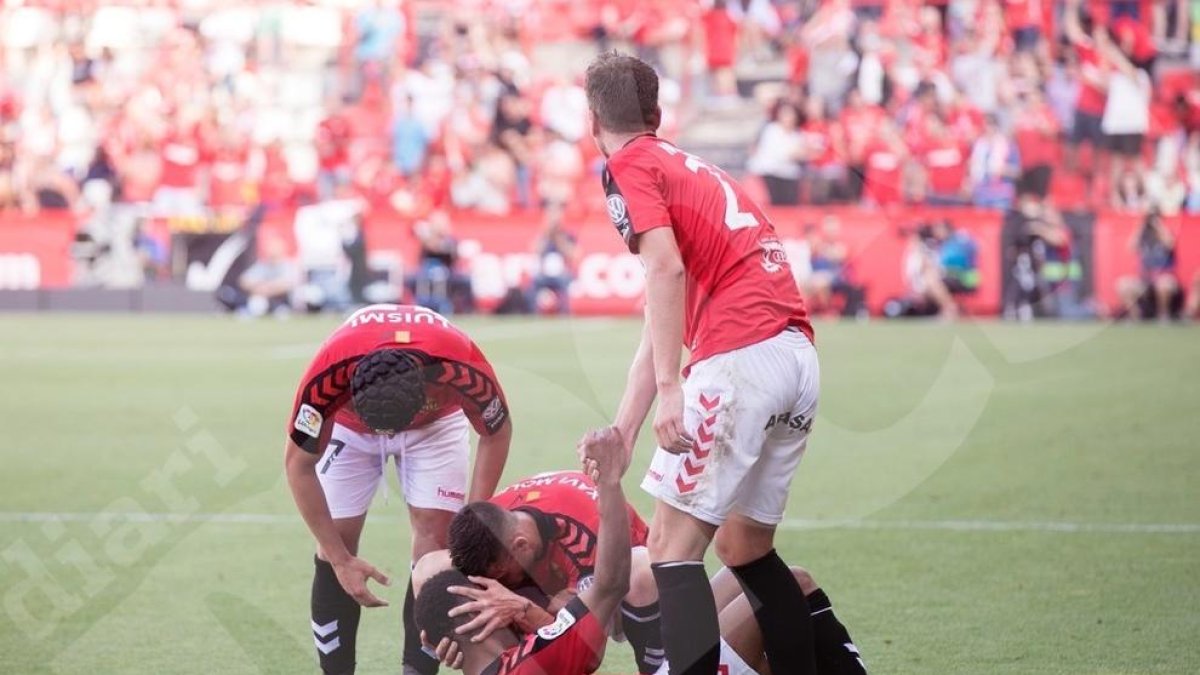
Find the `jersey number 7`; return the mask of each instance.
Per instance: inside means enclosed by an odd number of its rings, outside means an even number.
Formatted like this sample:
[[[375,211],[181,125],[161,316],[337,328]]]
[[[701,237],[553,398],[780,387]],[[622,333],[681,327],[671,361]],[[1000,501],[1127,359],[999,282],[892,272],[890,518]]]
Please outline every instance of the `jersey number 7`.
[[[659,143],[660,147],[670,155],[682,155],[685,159],[685,167],[697,175],[702,169],[713,177],[721,186],[725,200],[725,212],[724,223],[729,230],[737,230],[755,226],[759,224],[756,216],[752,213],[738,210],[737,197],[722,171],[696,156],[678,149],[666,143]]]

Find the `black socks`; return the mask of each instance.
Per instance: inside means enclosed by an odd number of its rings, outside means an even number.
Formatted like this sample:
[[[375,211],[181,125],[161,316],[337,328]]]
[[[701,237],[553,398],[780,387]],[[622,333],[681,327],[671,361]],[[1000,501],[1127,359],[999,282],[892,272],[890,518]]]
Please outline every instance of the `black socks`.
[[[662,640],[673,675],[716,675],[719,665],[720,650],[719,646],[720,636],[717,611],[711,587],[702,562],[684,561],[652,564],[652,569],[659,593],[659,603],[662,616],[661,628]]]
[[[661,627],[660,605],[656,602],[643,607],[634,607],[627,604],[621,604],[621,624],[625,635],[634,653],[639,672],[643,675],[652,675],[657,672],[664,660],[664,651]]]
[[[761,558],[741,566],[731,567],[752,607],[763,636],[765,650],[771,671],[780,675],[816,675],[812,621],[808,603],[789,566],[773,550]]]
[[[314,558],[315,568],[311,596],[311,625],[322,671],[327,675],[353,675],[355,668],[355,645],[361,607],[341,586],[331,564],[318,558]]]
[[[414,606],[415,598],[412,581],[410,575],[402,612],[404,635],[403,665],[414,670],[421,675],[434,675],[438,672],[439,664],[437,660],[424,651],[420,636],[420,631],[415,622],[414,613]]]

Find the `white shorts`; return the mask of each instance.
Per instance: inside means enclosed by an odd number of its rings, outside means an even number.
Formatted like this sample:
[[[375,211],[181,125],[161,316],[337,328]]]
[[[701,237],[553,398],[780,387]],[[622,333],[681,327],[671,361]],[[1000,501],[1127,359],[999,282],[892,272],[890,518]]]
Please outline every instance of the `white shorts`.
[[[705,522],[720,526],[732,511],[764,524],[775,525],[783,520],[790,484],[803,454],[817,408],[819,389],[819,368],[816,349],[802,332],[788,330],[761,342],[708,358],[694,365],[683,385],[685,427],[696,441],[690,454],[675,455],[658,448],[641,487],[654,497]]]
[[[718,670],[719,675],[759,675],[759,673],[746,663],[742,658],[725,640],[721,638],[720,645],[720,664]],[[669,663],[665,661],[654,675],[669,675],[670,671]]]
[[[397,433],[391,436],[359,433],[336,424],[325,452],[317,466],[317,472],[333,519],[351,518],[365,514],[380,483],[388,457],[394,457],[397,476],[406,502],[411,507],[457,512],[464,504],[468,480],[469,458],[469,422],[461,411],[422,427]]]

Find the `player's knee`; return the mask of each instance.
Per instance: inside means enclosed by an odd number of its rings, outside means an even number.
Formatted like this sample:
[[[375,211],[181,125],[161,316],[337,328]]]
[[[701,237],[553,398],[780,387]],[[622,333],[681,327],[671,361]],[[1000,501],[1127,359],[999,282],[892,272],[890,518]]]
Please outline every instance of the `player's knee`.
[[[808,571],[798,566],[791,566],[790,568],[794,577],[801,588],[802,592],[807,596],[819,589],[819,587]]]
[[[438,573],[452,568],[452,563],[448,549],[439,549],[421,556],[414,565],[411,577],[414,589],[414,593],[419,595],[421,588],[425,581]]]
[[[632,553],[631,564],[630,586],[625,598],[625,603],[637,607],[641,607],[653,604],[658,601],[658,589],[651,569],[649,553],[647,549],[639,547],[634,549]]]
[[[774,546],[773,541],[773,531],[763,528],[745,527],[731,521],[719,530],[715,542],[715,547],[718,558],[727,566],[734,567],[744,565],[759,559],[768,554]]]

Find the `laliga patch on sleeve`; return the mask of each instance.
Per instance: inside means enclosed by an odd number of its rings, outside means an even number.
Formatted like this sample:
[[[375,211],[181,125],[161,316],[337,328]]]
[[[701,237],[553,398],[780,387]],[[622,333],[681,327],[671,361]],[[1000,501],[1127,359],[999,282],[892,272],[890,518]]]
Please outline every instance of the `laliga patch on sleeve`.
[[[541,628],[537,632],[538,636],[547,640],[551,640],[560,636],[568,630],[576,621],[574,615],[564,606],[558,613],[554,622]]]
[[[301,404],[298,414],[294,422],[294,428],[314,438],[319,438],[323,419],[322,415],[314,408],[307,404]]]
[[[486,407],[481,414],[486,424],[493,424],[497,422],[503,411],[503,404],[501,399],[497,395]]]

